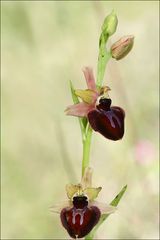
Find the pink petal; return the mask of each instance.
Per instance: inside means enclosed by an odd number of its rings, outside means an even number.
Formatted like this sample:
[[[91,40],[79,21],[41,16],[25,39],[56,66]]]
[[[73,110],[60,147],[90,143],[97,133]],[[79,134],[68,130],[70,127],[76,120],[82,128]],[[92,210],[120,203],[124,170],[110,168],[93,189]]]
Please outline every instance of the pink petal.
[[[65,109],[67,115],[69,115],[81,117],[86,117],[89,111],[93,110],[94,109],[94,105],[89,104],[82,102],[81,103],[75,104],[67,107],[66,111]]]
[[[96,90],[95,78],[94,77],[92,68],[88,67],[85,67],[83,70],[83,71],[86,81],[88,88],[89,89]]]
[[[95,91],[92,96],[92,100],[94,104],[95,104],[97,100],[100,95],[97,91]]]

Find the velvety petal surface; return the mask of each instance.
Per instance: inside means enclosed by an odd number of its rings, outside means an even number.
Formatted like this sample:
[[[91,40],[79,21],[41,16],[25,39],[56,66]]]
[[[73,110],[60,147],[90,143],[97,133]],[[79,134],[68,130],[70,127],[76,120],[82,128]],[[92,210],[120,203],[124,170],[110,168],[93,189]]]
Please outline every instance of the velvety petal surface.
[[[107,138],[115,141],[120,139],[123,137],[124,133],[124,120],[125,114],[123,109],[119,107],[113,106],[115,107],[110,107],[111,103],[111,99],[101,99],[100,102],[100,104],[93,110],[88,113],[88,119],[91,126],[95,131],[97,131]]]
[[[94,130],[99,132],[100,133],[105,137],[112,140],[118,140],[122,138],[124,134],[124,115],[119,110],[119,109],[114,108],[114,111],[112,108],[112,110],[107,112],[96,110],[94,110],[88,113],[88,118],[91,126]]]
[[[77,209],[74,207],[69,210],[64,208],[61,213],[61,220],[62,224],[72,238],[81,238],[87,235],[93,228],[97,223],[99,221],[100,217],[101,214],[99,209],[95,206],[90,206],[92,207],[86,207],[81,209]]]

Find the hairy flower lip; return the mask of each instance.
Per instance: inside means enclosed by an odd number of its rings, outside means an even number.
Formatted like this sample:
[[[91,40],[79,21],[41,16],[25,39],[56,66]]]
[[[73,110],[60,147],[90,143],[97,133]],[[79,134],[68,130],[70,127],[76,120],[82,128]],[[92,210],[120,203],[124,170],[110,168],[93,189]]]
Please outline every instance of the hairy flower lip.
[[[95,206],[91,206],[89,207],[84,205],[86,204],[85,201],[85,200],[83,200],[84,202],[80,204],[85,206],[81,208],[77,209],[78,208],[74,207],[70,209],[66,209],[64,208],[61,212],[60,216],[63,227],[65,228],[70,236],[75,239],[85,237],[93,228],[98,222],[100,218],[101,214],[100,210]]]
[[[122,138],[124,134],[124,123],[125,113],[123,109],[119,107],[115,106],[111,106],[111,99],[101,98],[98,106],[95,107],[97,108],[93,110],[88,113],[88,120],[92,128],[93,129],[101,134],[108,139],[116,141],[122,139]]]

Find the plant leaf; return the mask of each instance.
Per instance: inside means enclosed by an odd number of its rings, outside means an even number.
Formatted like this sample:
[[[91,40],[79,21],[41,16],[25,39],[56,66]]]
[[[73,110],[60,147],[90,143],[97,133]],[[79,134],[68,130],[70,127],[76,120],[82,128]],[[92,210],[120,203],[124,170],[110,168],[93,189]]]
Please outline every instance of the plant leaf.
[[[112,201],[110,204],[110,205],[115,206],[117,206],[122,197],[125,192],[127,188],[127,185],[125,185],[119,193]]]
[[[72,83],[70,80],[70,87],[73,101],[75,104],[79,103],[79,100],[76,94],[75,95],[75,91]]]

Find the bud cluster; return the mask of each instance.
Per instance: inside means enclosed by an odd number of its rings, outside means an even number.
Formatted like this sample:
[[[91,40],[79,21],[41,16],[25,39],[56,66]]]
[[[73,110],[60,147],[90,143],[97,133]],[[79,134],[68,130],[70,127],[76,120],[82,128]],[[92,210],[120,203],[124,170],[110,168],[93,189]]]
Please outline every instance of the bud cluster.
[[[110,50],[112,58],[119,60],[125,57],[131,50],[133,46],[134,40],[134,36],[132,35],[127,35],[122,37],[112,45]],[[117,28],[118,22],[118,20],[116,15],[113,10],[111,13],[111,14],[106,17],[103,23],[102,27],[102,31],[101,35],[105,38],[105,44],[106,44],[108,37],[109,37],[114,34]]]

